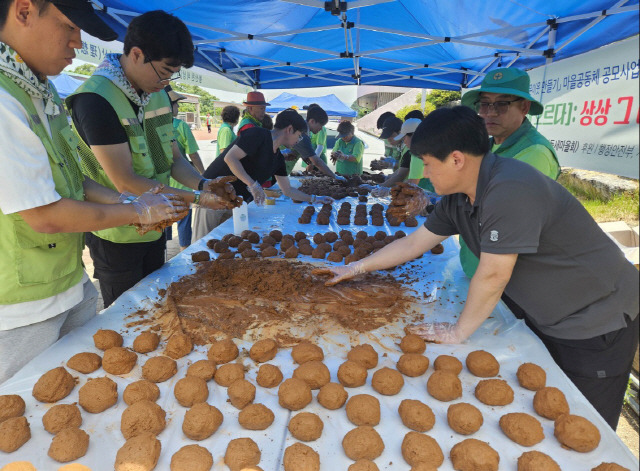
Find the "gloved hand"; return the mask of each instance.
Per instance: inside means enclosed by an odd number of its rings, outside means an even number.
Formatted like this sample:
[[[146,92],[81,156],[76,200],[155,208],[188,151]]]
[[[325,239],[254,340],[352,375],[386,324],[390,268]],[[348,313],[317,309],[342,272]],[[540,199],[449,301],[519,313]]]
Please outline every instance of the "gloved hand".
[[[200,199],[197,205],[205,208],[214,210],[229,209],[230,205],[229,201],[225,198],[213,193],[206,191],[202,191],[200,195]]]
[[[344,177],[339,175],[336,175],[335,178],[338,181],[342,182],[346,182],[348,180]]]
[[[380,186],[376,186],[378,187],[373,188],[370,193],[372,196],[381,198],[389,196],[390,194],[391,189],[387,187]]]
[[[376,186],[374,185],[366,184],[362,184],[358,187],[361,188],[366,189],[370,191],[376,188]],[[346,179],[345,180],[346,182]]]
[[[461,343],[465,340],[459,330],[458,325],[447,322],[442,322],[438,323],[425,323],[407,327],[407,330],[411,333],[419,336],[429,342],[449,344],[456,344]]]
[[[332,286],[340,282],[354,277],[361,274],[366,273],[362,261],[357,261],[345,266],[326,268],[321,268],[312,270],[312,275],[328,275],[334,277],[325,282],[325,286]]]
[[[138,222],[142,230],[155,226],[164,221],[175,220],[179,220],[188,212],[189,208],[183,199],[176,195],[159,193],[164,187],[160,185],[144,193],[138,197],[131,203],[134,207],[138,215]]]
[[[263,188],[258,182],[254,180],[254,181],[248,188],[250,192],[253,197],[254,201],[257,205],[263,205],[266,198],[266,195]]]
[[[332,197],[326,196],[316,196],[314,203],[327,204],[331,204],[335,201]]]
[[[138,197],[134,194],[129,192],[124,191],[126,192],[121,193],[118,198],[118,203],[123,203],[126,201],[133,201]]]

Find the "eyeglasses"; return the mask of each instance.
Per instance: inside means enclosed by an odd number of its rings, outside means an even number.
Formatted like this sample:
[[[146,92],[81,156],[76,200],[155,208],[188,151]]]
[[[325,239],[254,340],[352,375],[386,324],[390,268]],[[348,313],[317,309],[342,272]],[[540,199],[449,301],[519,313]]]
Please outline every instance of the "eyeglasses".
[[[145,57],[145,61],[149,63],[156,74],[158,78],[158,83],[169,83],[169,82],[177,80],[181,78],[181,71],[176,72],[172,74],[169,78],[165,78],[163,79],[154,66],[151,60],[146,60],[146,58]]]
[[[476,111],[480,114],[487,114],[491,108],[497,115],[503,114],[507,112],[510,105],[515,102],[523,100],[523,98],[519,97],[513,100],[505,101],[497,101],[493,103],[480,101],[477,101],[474,103]]]

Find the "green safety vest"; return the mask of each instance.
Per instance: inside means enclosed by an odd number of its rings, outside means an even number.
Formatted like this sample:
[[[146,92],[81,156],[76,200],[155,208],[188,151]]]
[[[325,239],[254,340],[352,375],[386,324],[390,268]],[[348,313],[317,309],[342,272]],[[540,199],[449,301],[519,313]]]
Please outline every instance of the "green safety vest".
[[[48,234],[35,232],[18,213],[6,215],[0,212],[0,304],[6,305],[44,299],[63,292],[80,282],[84,272],[82,261],[82,252],[84,245],[83,233],[66,233]],[[21,103],[27,112],[30,128],[43,143],[48,156],[56,191],[63,198],[83,200],[83,177],[78,161],[77,148],[78,140],[69,125],[64,112],[55,117],[49,119],[51,136],[47,131],[38,114],[30,96],[5,75],[0,73],[0,86],[4,88]],[[51,86],[55,100],[62,110],[62,103],[53,86]]]
[[[309,131],[309,135],[311,142],[312,147],[313,145],[314,151],[318,145],[323,145],[323,150],[319,157],[324,163],[327,163],[326,150],[327,144],[327,132],[325,127],[323,126],[321,130],[317,133],[313,133]],[[303,162],[301,167],[306,168],[307,164]]]
[[[251,124],[258,127],[262,127],[262,123],[251,115],[247,113],[245,113],[243,117],[238,126],[238,135],[240,134],[240,130],[247,124]]]
[[[361,156],[360,162],[354,162],[341,160],[336,162],[336,172],[345,175],[353,175],[355,174],[360,175],[363,171],[363,156]],[[355,144],[363,142],[359,139],[355,135],[348,144],[341,139],[338,139],[334,148],[334,150],[340,150],[346,155],[353,155]]]
[[[493,152],[497,155],[507,158],[513,158],[528,147],[535,145],[542,145],[550,150],[557,165],[558,169],[555,176],[546,175],[557,179],[560,174],[560,167],[555,150],[549,141],[533,127],[529,120],[525,119],[522,125],[511,135]],[[480,260],[471,251],[461,237],[460,240],[460,261],[464,272],[467,277],[472,278],[476,271]],[[494,145],[493,138],[490,145]]]
[[[144,109],[144,122],[140,123],[127,97],[108,78],[93,75],[65,100],[70,111],[76,96],[83,93],[95,93],[106,99],[114,109],[128,137],[134,173],[169,186],[173,158],[172,141],[174,137],[173,119],[170,101],[166,92],[153,93],[149,102]],[[134,243],[155,241],[161,237],[162,233],[157,231],[151,231],[141,237],[132,224],[93,232],[98,237],[116,243]],[[104,186],[118,191],[87,144],[78,135],[82,169],[85,174]]]

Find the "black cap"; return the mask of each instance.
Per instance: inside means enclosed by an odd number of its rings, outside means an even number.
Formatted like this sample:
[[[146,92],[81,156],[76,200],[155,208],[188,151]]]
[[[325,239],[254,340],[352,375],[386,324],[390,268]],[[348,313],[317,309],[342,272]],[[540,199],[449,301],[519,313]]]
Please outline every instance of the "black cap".
[[[403,121],[395,116],[393,116],[386,119],[384,123],[382,132],[379,137],[382,139],[386,139],[390,137],[394,133],[399,133],[401,129]]]
[[[117,39],[117,33],[102,20],[98,16],[95,11],[91,2],[87,0],[48,0],[54,5],[70,20],[82,30],[91,35],[105,41],[111,41]]]

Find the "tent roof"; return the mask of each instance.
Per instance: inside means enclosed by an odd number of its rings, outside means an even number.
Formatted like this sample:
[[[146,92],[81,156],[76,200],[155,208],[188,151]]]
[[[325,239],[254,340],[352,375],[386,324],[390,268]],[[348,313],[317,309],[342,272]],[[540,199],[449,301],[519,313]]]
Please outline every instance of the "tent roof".
[[[510,0],[370,0],[229,0],[212,2],[201,0],[102,0],[107,12],[101,12],[123,40],[127,25],[133,17],[148,10],[163,9],[176,15],[189,26],[196,48],[196,65],[218,72],[236,81],[257,88],[295,88],[369,84],[457,90],[478,85],[485,73],[500,66],[513,66],[528,69],[582,53],[639,33],[638,0],[529,0],[525,2]]]
[[[300,110],[305,106],[315,103],[321,106],[329,116],[355,117],[357,113],[346,105],[333,94],[315,97],[305,97],[285,92],[270,100],[271,105],[266,108],[268,112],[276,113],[290,107],[295,106]]]
[[[83,82],[83,81],[74,78],[66,74],[63,73],[51,79],[54,84],[59,95],[63,99],[74,92]]]

